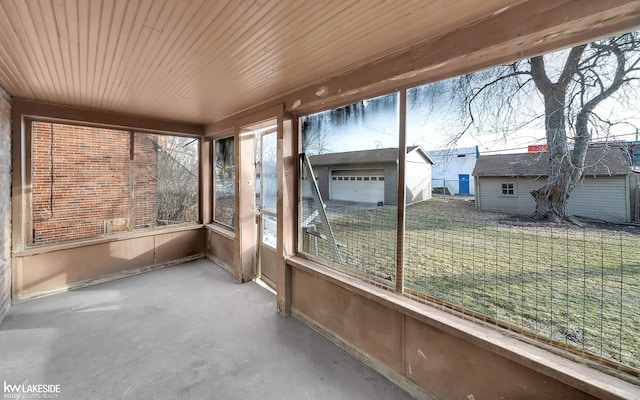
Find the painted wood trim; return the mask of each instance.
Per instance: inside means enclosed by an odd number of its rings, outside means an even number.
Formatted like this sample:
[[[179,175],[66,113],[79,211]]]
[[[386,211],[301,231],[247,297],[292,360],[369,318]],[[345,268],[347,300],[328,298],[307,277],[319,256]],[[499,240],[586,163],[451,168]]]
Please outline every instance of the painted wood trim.
[[[254,164],[255,150],[255,138],[251,135],[238,135],[236,171],[237,190],[236,195],[236,238],[235,242],[237,263],[234,267],[234,280],[238,283],[244,283],[253,280],[256,276],[255,266],[256,262],[255,203],[255,168]]]
[[[285,105],[284,103],[278,101],[272,102],[253,108],[245,112],[240,113],[216,123],[205,126],[205,135],[208,136],[223,137],[220,135],[228,134],[232,129],[251,125],[253,129],[258,129],[265,126],[260,126],[260,123],[272,120],[283,113]]]
[[[12,109],[12,120],[11,124],[12,134],[12,179],[11,181],[12,193],[11,205],[12,209],[12,225],[11,246],[13,252],[21,251],[25,246],[25,231],[26,233],[25,221],[28,220],[26,208],[26,191],[27,184],[25,178],[27,164],[30,163],[31,151],[26,149],[29,135],[25,132],[25,128],[24,118]]]
[[[97,244],[124,241],[136,238],[160,235],[170,233],[174,233],[192,230],[197,230],[201,229],[205,226],[201,224],[188,224],[183,225],[155,228],[125,232],[97,238],[84,239],[66,243],[52,244],[30,247],[21,251],[17,251],[12,254],[15,257],[21,257],[34,255],[88,246]]]
[[[293,267],[304,271],[399,312],[442,331],[471,343],[554,379],[599,398],[608,399],[634,399],[640,397],[640,387],[594,369],[585,364],[579,363],[524,341],[518,334],[482,323],[463,315],[458,315],[454,312],[447,312],[422,304],[398,294],[374,286],[301,257],[296,256],[288,259],[288,263]]]
[[[282,115],[278,118],[278,148],[277,171],[277,195],[278,233],[277,284],[277,303],[278,311],[283,315],[289,315],[291,308],[291,296],[292,274],[291,269],[286,262],[286,258],[295,253],[297,225],[297,193],[296,189],[298,165],[297,136],[297,119],[289,119]]]
[[[199,163],[199,189],[198,193],[199,215],[199,222],[204,224],[212,222],[212,199],[213,195],[212,188],[212,181],[213,183],[212,172],[213,165],[212,158],[212,140],[208,138],[199,138],[198,142],[200,158]]]
[[[395,289],[397,293],[404,293],[404,259],[405,219],[406,195],[406,160],[407,156],[406,149],[406,127],[407,105],[407,90],[402,90],[398,93],[399,99],[399,134],[397,180],[397,220],[396,224],[397,228],[396,243],[396,262]]]
[[[14,99],[14,106],[13,111],[14,115],[46,119],[61,123],[79,123],[90,126],[97,126],[129,130],[134,130],[147,133],[180,134],[184,135],[203,136],[206,128],[202,125],[171,121],[167,121],[136,116],[60,105],[21,99]]]
[[[349,104],[361,100],[389,93],[395,90],[417,86],[457,76],[497,65],[546,53],[637,28],[640,24],[640,3],[628,0],[614,0],[605,2],[600,0],[564,1],[552,0],[530,0],[493,14],[483,19],[446,34],[415,45],[409,48],[355,68],[350,71],[322,81],[314,82],[307,86],[206,126],[207,132],[215,132],[234,125],[237,119],[252,114],[281,103],[285,103],[285,111],[300,116]]]

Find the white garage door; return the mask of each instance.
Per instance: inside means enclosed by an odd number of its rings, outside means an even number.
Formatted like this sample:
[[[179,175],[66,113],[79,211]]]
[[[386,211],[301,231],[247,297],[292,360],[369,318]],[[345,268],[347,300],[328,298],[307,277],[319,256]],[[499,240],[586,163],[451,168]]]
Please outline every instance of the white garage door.
[[[380,201],[384,201],[384,170],[334,170],[331,176],[330,198],[336,200],[376,203]]]

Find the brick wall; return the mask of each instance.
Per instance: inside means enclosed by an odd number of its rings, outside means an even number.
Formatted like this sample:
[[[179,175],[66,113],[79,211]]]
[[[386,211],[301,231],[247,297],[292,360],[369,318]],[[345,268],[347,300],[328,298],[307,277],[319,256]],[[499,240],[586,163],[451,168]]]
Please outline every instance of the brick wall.
[[[105,223],[109,232],[129,230],[131,215],[131,192],[130,133],[125,131],[39,122],[34,122],[32,134],[32,164],[33,172],[32,217],[33,239],[34,244],[52,243],[99,236],[105,233]],[[149,226],[155,223],[155,149],[146,134],[136,134],[134,150],[135,164],[135,224]]]
[[[0,86],[0,322],[8,310],[11,302],[11,254],[10,250],[11,246],[11,129],[10,125],[11,119],[11,99],[8,93]]]

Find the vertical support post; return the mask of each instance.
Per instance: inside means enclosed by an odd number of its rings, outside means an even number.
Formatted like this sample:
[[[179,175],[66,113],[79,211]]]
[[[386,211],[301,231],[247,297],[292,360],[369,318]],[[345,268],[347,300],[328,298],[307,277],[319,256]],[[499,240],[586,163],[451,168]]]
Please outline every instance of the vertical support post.
[[[129,170],[130,168],[129,185],[129,219],[128,230],[132,231],[134,227],[135,215],[135,132],[130,130],[130,138],[129,143],[130,151]]]
[[[11,134],[12,138],[12,151],[11,155],[12,159],[12,192],[11,206],[12,208],[12,251],[19,251],[24,249],[28,243],[33,243],[33,225],[31,219],[32,173],[31,169],[32,159],[32,133],[33,121],[23,116],[22,110],[14,105],[12,109],[12,130]]]
[[[407,100],[407,93],[406,89],[402,89],[399,93],[399,133],[398,156],[398,176],[397,217],[396,270],[396,285],[395,289],[397,293],[404,293],[404,241],[405,219],[406,190],[405,185],[406,149],[406,122]]]
[[[286,258],[295,253],[297,225],[297,187],[298,159],[297,122],[295,118],[286,119],[282,112],[277,119],[277,217],[277,255],[277,308],[279,313],[285,316],[290,313],[291,303],[291,267],[286,265]]]
[[[200,188],[199,193],[199,222],[204,223],[209,223],[212,221],[213,199],[213,189],[212,185],[213,179],[212,174],[213,156],[212,145],[213,141],[211,138],[199,139],[200,156],[199,165],[199,184]]]
[[[234,280],[238,283],[244,283],[252,280],[256,277],[255,262],[255,169],[255,139],[253,134],[242,135],[242,130],[236,136],[238,142],[235,149],[237,171],[236,178],[236,231],[235,250],[236,261],[234,265]]]

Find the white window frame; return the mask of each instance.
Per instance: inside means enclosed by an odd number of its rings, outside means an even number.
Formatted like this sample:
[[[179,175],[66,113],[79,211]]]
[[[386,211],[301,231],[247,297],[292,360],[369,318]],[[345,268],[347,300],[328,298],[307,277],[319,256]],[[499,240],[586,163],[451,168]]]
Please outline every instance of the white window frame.
[[[499,184],[499,196],[502,197],[509,197],[513,198],[518,197],[517,189],[517,185],[516,181],[501,181]],[[514,192],[512,193],[508,193],[510,189]],[[509,185],[513,186],[511,187],[513,188],[509,188]],[[506,189],[507,193],[505,193]]]

